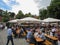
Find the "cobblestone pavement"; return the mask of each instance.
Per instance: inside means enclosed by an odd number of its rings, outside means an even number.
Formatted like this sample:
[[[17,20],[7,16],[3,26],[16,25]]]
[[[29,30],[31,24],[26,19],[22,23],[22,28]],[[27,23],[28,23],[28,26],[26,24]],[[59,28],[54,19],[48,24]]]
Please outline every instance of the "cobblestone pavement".
[[[6,45],[7,39],[7,35],[6,30],[2,30],[4,31],[0,31],[0,45]],[[26,40],[21,38],[21,39],[16,38],[18,39],[13,39],[14,41],[14,45],[28,45],[26,41],[24,41]],[[11,42],[9,42],[9,45],[11,45]]]

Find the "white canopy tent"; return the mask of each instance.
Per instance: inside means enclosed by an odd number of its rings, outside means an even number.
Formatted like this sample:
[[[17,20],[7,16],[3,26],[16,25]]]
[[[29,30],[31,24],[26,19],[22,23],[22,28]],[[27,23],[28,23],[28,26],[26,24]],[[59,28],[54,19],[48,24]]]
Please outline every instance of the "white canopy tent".
[[[50,18],[46,18],[48,19],[44,19],[43,22],[60,22],[60,20],[58,19]]]
[[[23,22],[30,23],[40,23],[40,21],[43,21],[35,18],[29,17],[25,17],[27,18],[19,19],[18,22],[20,22],[25,23]]]
[[[13,23],[17,23],[19,19],[16,19],[12,20],[8,21],[8,22]]]

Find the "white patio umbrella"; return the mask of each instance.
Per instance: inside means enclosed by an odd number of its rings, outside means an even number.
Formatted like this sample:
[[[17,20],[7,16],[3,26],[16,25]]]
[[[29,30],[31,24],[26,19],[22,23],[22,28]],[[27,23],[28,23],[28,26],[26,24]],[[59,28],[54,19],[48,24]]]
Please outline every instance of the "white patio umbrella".
[[[19,19],[16,19],[12,20],[8,21],[8,22],[13,23],[17,23]]]
[[[19,19],[18,23],[19,22],[25,23],[23,22],[32,23],[40,23],[41,20],[35,18],[29,17],[25,17],[27,18]]]
[[[60,22],[60,20],[59,19],[51,18],[46,18],[48,19],[44,19],[43,22]]]

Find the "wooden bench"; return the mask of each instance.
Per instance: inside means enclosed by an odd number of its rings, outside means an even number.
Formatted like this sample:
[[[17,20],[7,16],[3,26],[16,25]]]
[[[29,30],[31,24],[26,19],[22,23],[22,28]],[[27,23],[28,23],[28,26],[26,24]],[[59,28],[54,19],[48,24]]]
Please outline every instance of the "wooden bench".
[[[45,34],[45,36],[53,40],[58,40],[58,38]]]
[[[29,42],[31,40],[27,39],[26,38],[26,42]]]
[[[43,43],[46,45],[54,45],[49,41],[47,40]]]
[[[28,44],[31,45],[36,45],[34,44]]]
[[[31,40],[27,39],[26,42],[29,42]],[[34,45],[36,44],[29,43],[29,45]]]
[[[44,39],[38,38],[35,37],[35,40],[38,42],[42,42],[43,40]]]
[[[26,34],[27,33],[23,32],[22,36],[26,36]]]
[[[48,40],[55,45],[58,45],[58,38],[56,38],[56,37],[45,34],[45,35],[47,39]]]
[[[46,45],[54,45],[49,41],[47,40],[43,43]],[[44,41],[40,38],[35,38],[37,42],[41,42]]]
[[[38,42],[42,42],[44,40],[39,37],[35,36],[34,37],[37,43]]]

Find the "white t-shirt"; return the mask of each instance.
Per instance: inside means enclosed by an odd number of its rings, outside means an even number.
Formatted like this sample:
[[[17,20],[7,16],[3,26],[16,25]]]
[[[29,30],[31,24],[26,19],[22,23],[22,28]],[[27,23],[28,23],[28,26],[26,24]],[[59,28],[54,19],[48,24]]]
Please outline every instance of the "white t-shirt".
[[[35,31],[34,36],[38,36],[38,32],[36,32]]]
[[[52,32],[55,32],[56,30],[56,28],[54,28],[53,27]]]

